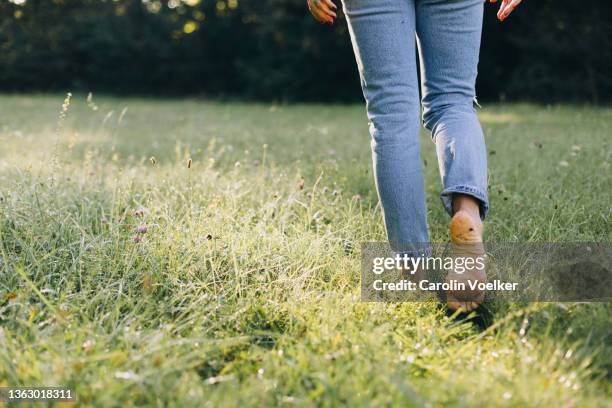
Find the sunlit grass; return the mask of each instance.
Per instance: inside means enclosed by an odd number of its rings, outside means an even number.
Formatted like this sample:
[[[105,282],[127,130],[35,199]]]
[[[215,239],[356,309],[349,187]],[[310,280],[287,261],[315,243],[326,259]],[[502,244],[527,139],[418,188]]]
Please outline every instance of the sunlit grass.
[[[265,405],[550,406],[605,406],[610,404],[610,313],[608,304],[532,304],[499,306],[493,327],[484,332],[448,319],[437,304],[372,304],[359,302],[359,243],[384,238],[369,162],[369,140],[363,106],[279,106],[182,101],[95,98],[88,104],[84,95],[75,95],[58,133],[62,97],[0,97],[0,385],[58,385],[75,387],[81,405],[261,406]],[[491,215],[486,232],[491,241],[610,241],[610,109],[510,105],[485,107],[482,113],[490,160]],[[425,133],[421,137],[433,240],[445,240],[447,219],[438,200],[440,185],[433,145]]]

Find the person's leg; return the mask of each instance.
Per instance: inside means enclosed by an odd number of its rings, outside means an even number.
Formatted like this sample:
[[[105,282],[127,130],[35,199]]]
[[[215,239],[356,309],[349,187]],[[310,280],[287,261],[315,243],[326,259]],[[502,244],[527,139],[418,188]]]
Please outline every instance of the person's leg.
[[[344,6],[360,76],[364,96],[366,100],[370,131],[372,138],[373,165],[378,193],[381,201],[388,238],[393,251],[415,255],[423,247],[415,244],[428,242],[425,197],[422,175],[418,134],[420,126],[419,117],[420,108],[416,60],[415,19],[415,0],[344,0]]]
[[[453,217],[449,226],[452,240],[456,243],[482,243],[482,222],[488,210],[487,187],[487,159],[483,133],[474,108],[476,79],[479,54],[484,0],[416,0],[416,25],[421,63],[423,118],[425,127],[430,130],[435,141],[443,187],[441,198],[446,211]],[[465,299],[449,297],[449,306],[469,310],[474,309],[485,294],[466,294]],[[466,252],[475,255],[482,251],[482,245],[475,245]],[[483,271],[470,277],[481,281],[486,279]]]
[[[453,195],[460,194],[471,196],[477,200],[480,208],[480,216],[483,220],[488,210],[487,187],[487,158],[483,133],[474,108],[475,96],[475,86],[480,45],[484,0],[417,0],[416,15],[422,78],[422,91],[423,119],[425,127],[431,131],[435,142],[439,161],[439,167],[444,189],[441,197],[445,208],[449,214],[453,215]]]

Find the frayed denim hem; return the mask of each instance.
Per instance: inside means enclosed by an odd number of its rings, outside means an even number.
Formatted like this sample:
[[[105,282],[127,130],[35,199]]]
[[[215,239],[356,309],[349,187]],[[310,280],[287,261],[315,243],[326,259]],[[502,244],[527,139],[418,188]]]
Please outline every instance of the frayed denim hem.
[[[452,197],[454,193],[458,193],[472,196],[480,201],[480,216],[483,222],[489,210],[489,202],[486,193],[479,189],[471,186],[459,185],[444,189],[440,196],[444,207],[447,212],[451,217],[453,216]]]

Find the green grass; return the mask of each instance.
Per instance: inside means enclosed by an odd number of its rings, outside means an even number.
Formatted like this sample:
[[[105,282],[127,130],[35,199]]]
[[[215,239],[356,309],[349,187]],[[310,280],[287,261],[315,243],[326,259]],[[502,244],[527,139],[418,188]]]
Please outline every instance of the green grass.
[[[612,344],[609,330],[612,320],[609,304],[510,304],[497,307],[494,326],[485,331],[447,319],[441,306],[431,303],[380,304],[359,302],[359,243],[385,239],[369,163],[369,139],[363,106],[277,106],[211,102],[96,98],[88,105],[82,95],[74,97],[63,119],[60,96],[0,96],[0,385],[58,385],[75,387],[81,406],[267,406],[539,406],[564,407],[609,406],[611,399]],[[489,148],[491,211],[486,230],[489,241],[610,241],[610,179],[612,109],[603,108],[502,105],[485,107],[480,113]],[[447,218],[438,199],[440,185],[433,143],[423,131],[422,144],[432,240],[445,241]],[[140,225],[148,226],[145,234],[136,232]]]

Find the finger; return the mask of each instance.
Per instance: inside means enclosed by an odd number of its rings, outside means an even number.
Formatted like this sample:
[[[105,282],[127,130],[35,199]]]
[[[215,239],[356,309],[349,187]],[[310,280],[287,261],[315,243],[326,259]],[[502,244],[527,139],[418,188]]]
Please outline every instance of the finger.
[[[308,10],[309,10],[311,14],[313,14],[314,17],[313,9],[313,5],[311,0],[308,0],[307,3]]]
[[[323,0],[323,1],[330,9],[335,11],[337,10],[337,6],[330,0]]]
[[[509,16],[512,11],[520,4],[522,0],[512,0],[506,9],[504,13],[504,19]]]
[[[335,20],[336,19],[332,16],[322,11],[320,11],[321,19],[324,23],[333,24]]]
[[[502,0],[502,2],[499,9],[497,14],[497,18],[500,20],[503,20],[504,11],[508,5],[508,0]]]
[[[318,7],[318,3],[314,0],[310,0],[312,1],[308,1],[308,6],[311,13],[316,20],[322,23],[329,23],[329,24],[333,23],[333,18],[327,15]]]
[[[507,6],[504,9],[502,14],[501,15],[501,20],[502,20],[506,19],[515,8],[520,4],[522,0],[508,0]]]
[[[334,19],[337,17],[336,14],[329,6],[324,0],[317,0],[319,1],[315,1],[315,5],[318,9],[323,11],[326,15],[333,17]]]
[[[312,13],[319,22],[324,23],[332,24],[334,21],[333,17],[332,17],[328,15],[320,9],[315,7],[313,7]]]
[[[505,20],[504,19],[504,11],[506,11],[506,7],[508,7],[508,3],[507,3],[504,1],[503,0],[501,6],[499,6],[499,10],[497,12],[497,18],[501,21]]]

